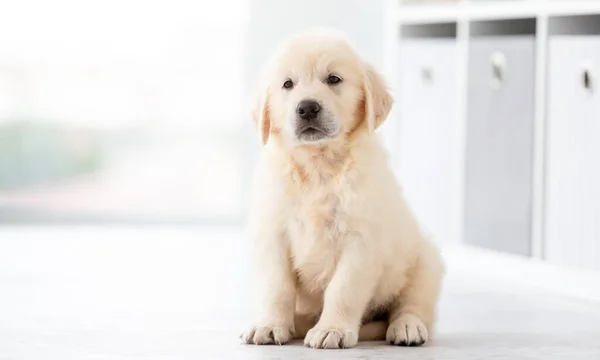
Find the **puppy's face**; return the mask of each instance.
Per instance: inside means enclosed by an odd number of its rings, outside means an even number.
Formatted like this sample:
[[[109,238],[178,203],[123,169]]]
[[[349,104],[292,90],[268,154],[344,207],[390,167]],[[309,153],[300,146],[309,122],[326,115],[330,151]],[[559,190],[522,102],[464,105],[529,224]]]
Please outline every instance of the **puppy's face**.
[[[326,141],[337,137],[347,128],[353,126],[354,114],[361,95],[361,65],[359,60],[345,43],[330,39],[315,38],[311,39],[296,39],[288,44],[276,62],[270,89],[271,93],[270,106],[272,126],[281,128],[284,136],[289,140],[304,143]]]
[[[276,134],[286,143],[291,145],[318,144],[342,138],[363,128],[374,130],[386,117],[390,109],[392,100],[380,76],[367,64],[362,60],[346,41],[336,35],[320,33],[308,33],[294,37],[279,50],[272,65],[268,82],[260,103],[255,114],[255,118],[264,144],[271,134]]]

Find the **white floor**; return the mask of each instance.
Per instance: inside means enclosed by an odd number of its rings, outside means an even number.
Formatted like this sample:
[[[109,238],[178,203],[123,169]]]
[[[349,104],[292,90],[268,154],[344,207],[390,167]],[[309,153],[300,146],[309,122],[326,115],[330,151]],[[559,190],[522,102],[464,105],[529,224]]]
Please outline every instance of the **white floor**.
[[[490,276],[488,272],[466,266],[458,251],[448,251],[449,274],[441,303],[437,337],[423,348],[404,348],[388,346],[383,343],[363,343],[356,349],[319,351],[305,348],[298,344],[262,347],[242,345],[237,337],[251,318],[249,302],[251,283],[248,273],[248,245],[238,230],[183,228],[98,228],[16,227],[0,229],[0,359],[258,359],[511,359],[600,359],[600,304],[562,296]],[[507,267],[506,272],[516,271]]]

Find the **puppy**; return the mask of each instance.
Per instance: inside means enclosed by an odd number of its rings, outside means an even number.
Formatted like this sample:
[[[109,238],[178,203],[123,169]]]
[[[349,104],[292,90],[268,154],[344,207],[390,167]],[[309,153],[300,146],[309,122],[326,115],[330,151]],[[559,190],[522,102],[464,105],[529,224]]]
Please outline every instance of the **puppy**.
[[[423,236],[413,215],[407,206],[387,159],[384,149],[374,132],[387,117],[393,101],[381,76],[363,60],[342,36],[331,31],[311,30],[294,36],[280,48],[268,70],[267,80],[254,115],[254,121],[263,145],[254,191],[255,201],[250,216],[249,226],[254,247],[260,299],[259,320],[240,337],[248,344],[283,344],[294,338],[304,338],[304,345],[315,348],[346,348],[355,346],[358,340],[386,339],[390,344],[408,346],[425,344],[432,330],[444,268],[437,248]]]

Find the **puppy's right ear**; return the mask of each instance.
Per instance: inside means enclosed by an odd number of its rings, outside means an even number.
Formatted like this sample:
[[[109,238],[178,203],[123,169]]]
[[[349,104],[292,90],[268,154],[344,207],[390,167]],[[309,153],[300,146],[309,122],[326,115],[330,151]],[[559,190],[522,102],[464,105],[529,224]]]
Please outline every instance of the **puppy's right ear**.
[[[252,118],[255,129],[257,130],[261,141],[264,146],[267,142],[270,134],[271,123],[269,115],[269,100],[268,91],[262,90],[256,98],[252,111]]]

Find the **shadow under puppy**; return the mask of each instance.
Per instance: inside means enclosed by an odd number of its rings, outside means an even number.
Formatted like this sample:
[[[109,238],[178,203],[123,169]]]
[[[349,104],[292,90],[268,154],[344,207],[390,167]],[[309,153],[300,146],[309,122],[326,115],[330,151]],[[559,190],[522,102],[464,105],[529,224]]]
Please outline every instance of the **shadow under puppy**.
[[[387,154],[374,132],[388,116],[393,100],[381,76],[365,62],[342,36],[332,31],[313,29],[293,36],[281,46],[271,62],[254,116],[254,121],[263,145],[255,184],[253,205],[249,215],[249,230],[253,242],[255,266],[260,298],[257,322],[240,337],[248,344],[283,344],[294,338],[304,338],[305,345],[315,348],[347,348],[356,345],[358,340],[385,340],[394,345],[421,345],[427,341],[431,332],[444,269],[438,250],[421,232],[417,222],[402,195],[401,189],[388,163]]]

